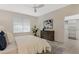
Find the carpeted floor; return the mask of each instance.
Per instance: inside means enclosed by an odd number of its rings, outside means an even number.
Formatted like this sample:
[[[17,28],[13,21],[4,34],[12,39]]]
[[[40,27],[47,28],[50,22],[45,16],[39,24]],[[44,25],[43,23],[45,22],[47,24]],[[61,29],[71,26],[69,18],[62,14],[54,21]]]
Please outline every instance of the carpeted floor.
[[[36,53],[39,54],[63,54],[64,50],[63,45],[63,43],[51,41],[49,41],[47,42],[51,45],[51,49],[52,51],[51,52],[47,51],[48,52]]]
[[[47,54],[63,54],[64,50],[63,45],[63,43],[58,42],[48,41],[48,42],[51,46],[52,47],[52,51],[49,53]]]

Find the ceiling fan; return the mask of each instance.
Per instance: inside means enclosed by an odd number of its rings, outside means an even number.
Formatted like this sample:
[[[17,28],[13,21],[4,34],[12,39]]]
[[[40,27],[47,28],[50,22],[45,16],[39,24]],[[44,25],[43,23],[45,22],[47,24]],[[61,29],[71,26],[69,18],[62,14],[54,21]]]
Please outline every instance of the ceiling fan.
[[[38,8],[40,8],[44,7],[44,4],[34,4],[33,9],[34,7],[34,12],[36,13]]]

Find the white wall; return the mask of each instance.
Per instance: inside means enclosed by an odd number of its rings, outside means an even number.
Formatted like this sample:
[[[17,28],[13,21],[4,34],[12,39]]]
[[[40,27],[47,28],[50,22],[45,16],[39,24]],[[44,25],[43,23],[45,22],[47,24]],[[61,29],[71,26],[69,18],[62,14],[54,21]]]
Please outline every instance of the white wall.
[[[27,17],[25,18],[31,21],[31,27],[35,25],[36,23],[37,25],[37,18],[32,16],[22,14],[11,12],[0,10],[0,26],[4,26],[7,30],[8,31],[13,33],[13,27],[12,18],[16,15],[21,15]],[[16,35],[14,36],[19,35],[32,34],[32,32],[28,32],[30,33],[20,33],[14,34]]]

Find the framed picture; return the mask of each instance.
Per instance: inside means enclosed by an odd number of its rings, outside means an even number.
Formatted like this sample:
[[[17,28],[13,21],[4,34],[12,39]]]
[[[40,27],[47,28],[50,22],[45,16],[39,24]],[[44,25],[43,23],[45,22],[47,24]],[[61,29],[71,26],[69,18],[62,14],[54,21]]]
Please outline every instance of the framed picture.
[[[46,19],[43,23],[43,30],[49,30],[49,31],[53,29],[53,20],[51,19],[47,20]]]

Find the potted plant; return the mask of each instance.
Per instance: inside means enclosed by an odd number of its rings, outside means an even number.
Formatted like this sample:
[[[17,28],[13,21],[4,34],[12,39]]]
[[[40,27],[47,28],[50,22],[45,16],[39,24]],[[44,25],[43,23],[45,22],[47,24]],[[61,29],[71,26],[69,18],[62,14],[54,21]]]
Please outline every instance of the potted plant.
[[[32,29],[32,31],[35,37],[36,36],[37,36],[38,27],[37,29],[36,24]]]

